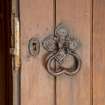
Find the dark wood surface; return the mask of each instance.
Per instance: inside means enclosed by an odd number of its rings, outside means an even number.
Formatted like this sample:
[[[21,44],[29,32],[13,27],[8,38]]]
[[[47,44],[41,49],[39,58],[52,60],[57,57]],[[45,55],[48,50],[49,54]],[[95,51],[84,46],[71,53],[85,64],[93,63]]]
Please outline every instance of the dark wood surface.
[[[1,105],[5,105],[5,99],[4,101],[5,97],[5,75],[4,77],[5,73],[5,65],[4,64],[5,60],[3,59],[5,59],[4,52],[4,20],[3,22],[4,18],[4,14],[3,13],[4,9],[3,4],[3,0],[0,0],[0,103]]]
[[[10,57],[11,58],[9,54],[10,40],[11,31],[10,30],[10,15],[11,17],[10,12],[11,14],[10,10],[11,4],[10,0],[0,0],[0,105],[12,105],[12,80],[11,65],[11,61]]]

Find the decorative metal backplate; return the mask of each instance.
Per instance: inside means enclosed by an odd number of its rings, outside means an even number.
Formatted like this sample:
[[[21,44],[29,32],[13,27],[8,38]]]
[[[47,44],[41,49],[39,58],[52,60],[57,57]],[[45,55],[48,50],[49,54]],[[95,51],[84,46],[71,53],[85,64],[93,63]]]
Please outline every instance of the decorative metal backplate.
[[[39,54],[40,50],[40,43],[38,39],[36,38],[31,38],[29,41],[28,47],[30,55],[34,56],[34,57]]]
[[[42,42],[42,45],[44,49],[48,52],[48,54],[46,58],[46,60],[44,60],[45,64],[45,66],[47,70],[51,75],[55,76],[63,74],[63,73],[69,75],[73,75],[77,73],[80,69],[81,64],[81,60],[79,56],[76,52],[76,51],[80,46],[80,41],[73,37],[71,34],[63,24],[59,24],[56,28],[54,34],[51,34],[44,38]],[[39,54],[40,48],[40,44],[38,39],[34,38],[32,38],[29,42],[29,51],[32,56],[35,56]],[[68,67],[67,65],[67,67],[64,65],[65,61],[66,58],[70,59],[70,56],[72,56],[74,63]],[[70,64],[71,61],[68,61],[70,62],[66,62]]]
[[[59,24],[56,28],[55,30],[55,34],[52,34],[48,36],[43,40],[42,44],[44,49],[48,51],[48,55],[46,59],[46,68],[49,73],[54,76],[60,75],[64,73],[69,75],[73,75],[77,73],[80,70],[81,62],[79,55],[76,52],[76,50],[80,47],[80,43],[79,40],[75,39],[67,29],[63,24]],[[65,61],[66,57],[70,57],[68,56],[72,56],[74,60],[74,64],[70,67],[64,67],[62,66]]]

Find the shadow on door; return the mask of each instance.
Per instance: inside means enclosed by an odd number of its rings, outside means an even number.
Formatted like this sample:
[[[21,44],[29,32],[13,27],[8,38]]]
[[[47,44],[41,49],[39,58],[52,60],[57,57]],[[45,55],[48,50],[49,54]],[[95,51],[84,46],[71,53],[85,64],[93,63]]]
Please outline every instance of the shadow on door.
[[[12,105],[12,79],[11,64],[11,57],[9,53],[10,43],[11,29],[10,25],[11,26],[10,22],[11,23],[10,15],[11,17],[11,1],[9,0],[0,0],[0,105]]]

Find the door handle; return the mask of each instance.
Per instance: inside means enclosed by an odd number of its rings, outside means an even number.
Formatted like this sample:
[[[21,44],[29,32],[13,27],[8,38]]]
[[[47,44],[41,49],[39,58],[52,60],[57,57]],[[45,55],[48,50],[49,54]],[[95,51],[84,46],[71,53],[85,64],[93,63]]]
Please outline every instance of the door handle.
[[[49,35],[43,39],[42,44],[43,48],[48,52],[48,54],[45,60],[45,68],[47,69],[48,73],[49,73],[54,76],[57,76],[62,74],[66,74],[72,76],[70,75],[74,75],[78,72],[79,72],[81,65],[81,61],[80,57],[76,52],[76,51],[80,46],[80,41],[73,37],[71,34],[63,24],[60,24],[56,27],[55,32],[56,33],[52,34]],[[72,65],[69,66],[69,65],[66,67],[66,65],[64,65],[65,61],[65,59],[69,59],[70,58],[71,60],[71,56],[73,61]],[[37,48],[36,51],[33,51],[35,54],[35,56],[37,51],[38,53],[39,51],[40,47],[39,45],[39,41],[34,40],[36,41],[35,42],[38,47],[35,48]],[[31,51],[30,50],[31,49],[33,49],[32,46],[31,47],[29,43],[29,51],[29,52],[33,52]],[[69,64],[70,62],[66,62]],[[31,43],[30,40],[29,42]],[[38,54],[37,52],[37,56]],[[34,55],[33,53],[32,55]]]

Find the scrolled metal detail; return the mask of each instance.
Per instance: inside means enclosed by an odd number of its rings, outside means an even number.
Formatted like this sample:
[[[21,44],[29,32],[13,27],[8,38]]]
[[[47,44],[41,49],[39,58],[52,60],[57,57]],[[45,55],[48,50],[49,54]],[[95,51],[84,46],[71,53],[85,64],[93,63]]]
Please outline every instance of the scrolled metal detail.
[[[46,60],[46,68],[49,73],[54,76],[60,75],[64,73],[65,74],[69,75],[73,75],[77,73],[80,69],[81,65],[81,60],[79,56],[76,52],[76,50],[80,47],[80,43],[79,40],[76,39],[72,36],[71,35],[67,29],[68,28],[65,28],[63,24],[61,24],[56,27],[55,33],[54,35],[52,34],[48,36],[43,40],[42,44],[44,49],[48,51],[49,52],[47,57]],[[65,58],[68,57],[69,57],[69,55],[73,57],[74,61],[73,65],[70,67],[65,67],[61,65],[65,62]]]

